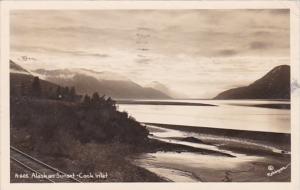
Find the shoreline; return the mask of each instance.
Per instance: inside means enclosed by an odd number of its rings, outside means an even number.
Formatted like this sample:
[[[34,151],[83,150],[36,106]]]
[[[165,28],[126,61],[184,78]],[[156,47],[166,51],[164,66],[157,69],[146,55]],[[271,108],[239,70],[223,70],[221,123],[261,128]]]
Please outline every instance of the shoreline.
[[[289,110],[290,110],[290,103],[286,104],[288,103],[284,103],[278,104],[273,103],[271,104],[243,104],[245,105],[241,104],[232,104],[230,105],[241,106],[255,107],[262,108],[276,109]]]
[[[182,102],[177,102],[171,101],[173,100],[166,102],[168,101],[154,101],[136,100],[120,100],[116,102],[118,103],[116,104],[125,105],[158,105],[162,105],[179,106],[177,105],[184,106],[216,106],[218,105],[210,104],[200,103]]]
[[[246,139],[238,140],[229,136],[220,136],[220,139],[215,132],[215,137],[201,133],[197,134],[198,129],[187,127],[188,129],[180,128],[185,126],[162,125],[153,124],[146,127],[158,138],[165,140],[170,139],[174,143],[178,143],[175,141],[180,141],[185,142],[191,146],[198,147],[214,147],[217,151],[226,152],[231,154],[235,157],[219,157],[211,155],[196,154],[192,152],[184,152],[180,153],[172,152],[164,152],[148,153],[140,155],[135,161],[138,165],[147,169],[159,175],[170,179],[177,182],[189,181],[200,177],[201,181],[214,182],[288,182],[291,180],[290,173],[290,167],[280,174],[272,176],[265,176],[269,171],[267,166],[272,165],[276,169],[284,167],[291,162],[290,145],[287,141],[282,148],[278,147],[277,138],[271,138],[273,134],[268,134],[270,138],[264,141],[247,140],[254,138],[252,137]],[[258,132],[246,131],[245,134],[254,134]],[[181,174],[187,174],[184,176],[190,179],[183,178]],[[281,136],[286,134],[274,134]],[[223,164],[219,163],[221,158]],[[172,133],[176,130],[181,131]],[[266,135],[264,131],[262,134]],[[235,131],[231,131],[233,134]]]
[[[25,152],[31,156],[43,162],[68,174],[72,174],[73,173],[77,174],[81,173],[85,175],[92,173],[106,172],[108,176],[106,179],[93,178],[79,179],[81,182],[90,183],[99,183],[122,182],[169,182],[169,181],[158,175],[142,167],[136,165],[130,162],[127,158],[136,154],[141,154],[141,152],[123,153],[111,153],[116,150],[111,150],[110,145],[108,145],[107,150],[113,157],[112,159],[89,160],[73,159],[69,157],[59,157],[51,155],[47,155],[31,150],[27,149],[23,147],[17,147],[21,150]],[[23,167],[11,160],[10,161],[10,181],[13,183],[41,183],[41,179],[35,179],[31,178],[25,179],[19,178],[15,178],[15,173],[22,174],[28,174],[30,177],[32,173]],[[97,164],[97,167],[87,166],[90,169],[82,168],[85,164]],[[106,158],[107,155],[99,154]],[[48,181],[42,181],[48,183]],[[12,142],[14,146],[15,144]]]
[[[187,132],[193,132],[208,135],[214,135],[227,137],[234,138],[238,138],[252,140],[257,140],[261,141],[272,142],[276,141],[276,143],[284,144],[288,143],[289,145],[291,141],[291,135],[288,133],[263,132],[257,131],[251,131],[241,130],[231,129],[211,128],[207,127],[187,126],[182,125],[166,124],[156,123],[144,122],[140,122],[143,124],[147,125],[151,125],[164,128],[169,129],[177,130]]]
[[[235,148],[241,148],[243,152],[246,147],[242,147],[246,144],[237,141],[229,144],[225,141],[233,138],[251,139],[274,142],[276,140],[273,144],[277,146],[278,143],[286,144],[290,142],[290,134],[260,132],[210,128],[206,127],[185,126],[153,123],[144,123],[131,120],[134,123],[129,126],[136,126],[136,128],[129,128],[118,137],[126,137],[136,130],[139,132],[140,127],[146,129],[148,125],[158,126],[157,130],[174,129],[180,132],[193,132],[198,133],[203,136],[215,135],[221,138],[211,144],[212,147],[204,146],[206,139],[187,138],[183,139],[176,139],[179,141],[188,141],[191,143],[197,143],[202,146],[194,146],[187,143],[172,143],[171,138],[161,139],[157,139],[153,134],[145,133],[145,137],[143,141],[136,141],[137,143],[132,143],[132,141],[120,141],[117,137],[113,140],[101,141],[97,141],[101,134],[105,134],[107,128],[96,127],[91,129],[92,133],[84,133],[86,138],[90,139],[97,129],[99,129],[98,136],[89,141],[80,141],[80,137],[83,137],[81,131],[75,126],[85,126],[99,126],[99,122],[93,122],[84,117],[77,118],[76,116],[81,116],[87,113],[98,119],[98,112],[86,112],[88,111],[71,103],[37,99],[19,99],[15,102],[13,98],[11,105],[14,106],[11,113],[14,117],[14,125],[10,125],[11,145],[43,161],[68,173],[85,172],[103,172],[108,171],[109,179],[98,181],[88,180],[83,182],[166,182],[164,176],[152,172],[144,167],[135,165],[135,162],[129,162],[128,157],[135,154],[145,155],[150,154],[156,155],[163,154],[176,154],[181,157],[188,154],[196,157],[196,160],[192,160],[188,158],[186,163],[180,163],[176,164],[177,170],[184,171],[189,163],[202,158],[234,160],[239,159],[236,153],[240,150],[226,151]],[[54,123],[48,121],[58,118],[50,112],[51,110],[58,111],[62,119]],[[173,166],[171,159],[169,164],[167,157],[166,161],[161,167]],[[26,113],[20,112],[16,105],[24,107]],[[71,129],[78,129],[77,133],[69,136]],[[50,132],[53,132],[51,138],[47,138]],[[128,120],[129,115],[121,115]],[[289,161],[289,155],[285,155],[288,157],[282,159]],[[39,127],[42,123],[44,127],[43,130]],[[252,145],[251,150],[258,148]],[[41,113],[36,110],[46,110]],[[75,117],[79,120],[73,123]],[[220,145],[220,143],[227,143],[227,145]],[[204,171],[198,169],[199,174]],[[276,159],[281,157],[273,155]],[[24,119],[28,122],[24,124]],[[108,127],[110,123],[105,123]],[[41,140],[40,135],[44,136]],[[135,139],[136,135],[131,137]],[[200,142],[204,139],[204,143]]]
[[[151,142],[146,146],[134,146],[120,152],[110,148],[117,146],[118,145],[103,145],[102,149],[106,149],[106,151],[111,152],[112,157],[100,161],[100,171],[105,171],[105,168],[109,167],[117,170],[118,177],[114,176],[110,179],[98,181],[88,180],[82,181],[92,183],[98,182],[100,183],[115,182],[172,182],[171,180],[140,165],[135,164],[134,161],[130,161],[130,157],[137,155],[144,155],[160,153],[167,154],[172,153],[180,155],[189,154],[190,153],[201,156],[201,155],[206,156],[219,157],[219,156],[230,159],[231,155],[221,154],[222,150],[232,150],[238,152],[240,150],[233,150],[232,147],[220,146],[220,152],[216,151],[210,151],[205,149],[189,147],[184,145],[168,143],[154,139],[150,139]],[[55,157],[48,155],[44,155],[28,149],[29,153],[47,163],[55,167],[59,168],[68,173],[79,172],[82,163],[78,160],[71,160],[71,158]],[[151,124],[153,125],[168,129],[175,129],[180,131],[199,132],[199,130],[203,132],[203,129],[198,129],[198,127],[166,125],[167,124]],[[184,167],[177,164],[168,163],[165,167],[173,167],[178,168],[177,172],[187,171],[183,169]],[[192,174],[199,177],[203,173],[204,174],[208,171],[200,169],[198,170],[192,171]],[[197,142],[197,139],[180,139],[201,144],[201,140]],[[265,155],[260,152],[255,152],[255,154],[263,156],[277,156],[275,155]],[[227,134],[233,134],[237,131],[234,130]],[[247,149],[246,154],[251,154]],[[18,181],[11,180],[18,184]],[[32,183],[34,181],[28,181],[28,183]],[[206,134],[210,131],[207,129]],[[283,134],[274,134],[277,135],[285,135]],[[164,171],[164,168],[159,169]],[[249,132],[255,134],[256,132]],[[215,130],[214,128],[209,130]],[[124,146],[121,143],[120,146]],[[246,135],[249,131],[245,133]],[[12,142],[13,144],[17,142]],[[99,155],[106,156],[101,154]]]

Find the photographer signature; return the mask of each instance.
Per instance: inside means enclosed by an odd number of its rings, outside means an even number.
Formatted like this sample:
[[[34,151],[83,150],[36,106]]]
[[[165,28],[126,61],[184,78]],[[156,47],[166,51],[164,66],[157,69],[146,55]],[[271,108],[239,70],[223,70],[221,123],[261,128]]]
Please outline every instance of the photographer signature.
[[[268,169],[270,172],[266,173],[268,174],[266,175],[270,177],[277,174],[279,174],[285,170],[289,167],[290,167],[291,164],[290,163],[288,164],[287,165],[282,167],[278,169],[275,169],[273,165],[270,165],[269,164]]]

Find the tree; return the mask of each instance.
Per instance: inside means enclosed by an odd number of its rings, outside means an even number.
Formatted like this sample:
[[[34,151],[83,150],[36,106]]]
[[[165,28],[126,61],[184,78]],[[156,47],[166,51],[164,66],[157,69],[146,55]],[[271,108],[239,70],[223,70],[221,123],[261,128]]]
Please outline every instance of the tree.
[[[60,91],[62,91],[60,86],[58,86],[56,90],[55,97],[57,99],[62,99],[62,92]]]
[[[25,84],[23,81],[21,84],[20,94],[21,96],[25,96],[26,94],[26,89]]]
[[[64,96],[65,100],[70,100],[70,88],[69,87],[65,87],[64,92]]]
[[[50,86],[46,92],[48,93],[44,95],[48,96],[46,97],[52,99],[54,98],[53,87]]]
[[[100,97],[99,107],[104,107],[106,104],[106,97],[107,96],[103,95]]]
[[[69,96],[70,92],[69,87],[64,87],[62,90],[62,98],[65,100],[69,100]]]
[[[15,86],[11,86],[10,89],[10,94],[11,96],[16,95],[18,95],[17,91]]]
[[[32,85],[32,96],[35,97],[40,97],[41,95],[41,89],[39,77],[34,77]]]
[[[70,90],[70,99],[71,101],[75,101],[76,95],[76,91],[74,86],[72,86]]]
[[[91,98],[87,95],[85,95],[83,100],[83,104],[86,106],[89,106],[91,102]]]
[[[91,101],[92,104],[96,105],[100,103],[100,97],[98,93],[99,92],[94,92],[96,93],[93,93]]]
[[[110,107],[115,109],[116,107],[116,101],[114,101],[110,96],[106,101],[107,105]]]

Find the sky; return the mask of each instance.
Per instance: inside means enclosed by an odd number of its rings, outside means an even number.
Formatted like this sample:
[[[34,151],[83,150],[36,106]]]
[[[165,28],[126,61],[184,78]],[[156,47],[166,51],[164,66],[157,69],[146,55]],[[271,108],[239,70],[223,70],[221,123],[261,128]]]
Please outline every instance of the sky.
[[[15,10],[11,12],[10,40],[11,58],[28,70],[33,70],[42,68],[47,69],[82,68],[91,69],[97,71],[109,71],[122,75],[139,84],[145,86],[154,81],[164,84],[173,91],[182,94],[182,98],[210,98],[227,89],[247,85],[261,77],[277,65],[290,64],[289,54],[290,50],[290,40],[289,11],[284,9],[255,10],[215,10],[72,10]]]

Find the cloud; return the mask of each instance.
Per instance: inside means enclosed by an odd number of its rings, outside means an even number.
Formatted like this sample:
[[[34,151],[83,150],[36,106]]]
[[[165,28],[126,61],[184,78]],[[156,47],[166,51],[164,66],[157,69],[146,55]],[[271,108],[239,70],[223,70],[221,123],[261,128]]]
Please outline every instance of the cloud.
[[[262,36],[263,37],[269,35],[273,34],[272,33],[268,31],[264,30],[260,30],[256,31],[252,33],[254,36],[261,37]]]
[[[67,52],[78,56],[91,56],[100,58],[104,58],[111,57],[107,54],[96,53],[86,52],[80,51],[77,51],[73,52]]]
[[[223,49],[225,50],[221,50],[217,52],[217,55],[222,56],[226,56],[224,57],[228,56],[232,56],[238,54],[238,51],[231,49]]]
[[[274,10],[269,10],[269,11],[271,14],[280,15],[280,14],[285,15],[290,13],[289,9],[272,9]]]
[[[33,41],[37,44],[50,44],[61,49],[69,49],[78,46],[92,51],[93,48],[102,49],[112,48],[115,49],[135,49],[136,33],[142,30],[147,33],[151,34],[147,42],[152,48],[155,53],[167,54],[171,56],[182,53],[203,56],[211,56],[215,54],[216,48],[225,49],[229,46],[236,50],[244,47],[244,43],[250,43],[255,40],[260,41],[266,41],[260,38],[263,35],[269,35],[268,40],[272,41],[276,44],[289,40],[289,19],[288,15],[282,14],[269,14],[272,12],[286,12],[286,10],[278,10],[110,10],[76,11],[13,11],[11,24],[12,38],[12,43],[19,43],[30,45]],[[286,51],[281,53],[277,51],[278,47],[275,45],[271,47],[278,55],[282,56]],[[270,55],[275,54],[269,49],[264,55]],[[256,52],[244,51],[244,54],[250,55]]]
[[[268,48],[272,46],[272,44],[264,42],[259,41],[255,41],[255,42],[250,43],[249,47],[251,48],[249,49],[255,49],[253,50],[259,49],[259,50]]]
[[[79,51],[63,50],[54,48],[37,46],[13,46],[12,48],[16,51],[33,52],[46,53],[51,54],[55,53],[60,54],[69,54],[69,56],[88,56],[92,57],[105,58],[110,57],[110,55],[103,53],[96,53],[84,51]]]
[[[149,64],[151,61],[151,59],[143,58],[141,59],[136,59],[136,63],[141,64]]]
[[[11,55],[16,57],[25,55],[37,58],[37,61],[28,66],[28,68],[66,68],[71,67],[92,69],[97,71],[106,70],[122,74],[138,83],[144,84],[154,80],[164,83],[170,88],[182,90],[190,93],[193,97],[213,96],[222,90],[235,86],[247,84],[261,76],[273,67],[282,64],[289,64],[288,60],[290,52],[289,42],[290,38],[290,24],[288,11],[280,9],[276,10],[261,9],[257,10],[220,10],[198,10],[76,10],[68,11],[48,10],[34,11],[15,10],[11,12],[11,33],[10,37],[11,43]],[[140,43],[137,33],[148,34],[143,41],[148,43]],[[137,51],[144,48],[150,51]]]

